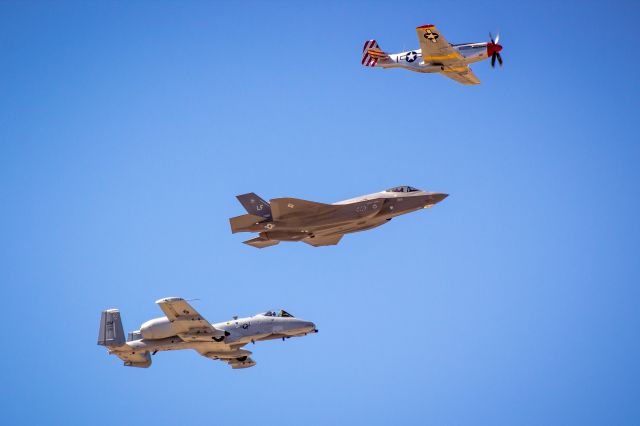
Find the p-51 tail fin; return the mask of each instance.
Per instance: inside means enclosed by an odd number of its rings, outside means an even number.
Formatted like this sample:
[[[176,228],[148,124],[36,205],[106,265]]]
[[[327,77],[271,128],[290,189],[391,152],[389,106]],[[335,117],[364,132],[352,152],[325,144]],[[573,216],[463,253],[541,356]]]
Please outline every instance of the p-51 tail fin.
[[[271,208],[270,204],[254,193],[246,193],[248,194],[239,195],[236,197],[246,210],[249,214],[258,216],[269,219],[271,218]]]
[[[119,309],[109,309],[102,312],[101,317],[99,333],[97,344],[100,345],[110,347],[117,347],[123,345],[125,342],[125,336],[121,320]]]
[[[369,40],[364,43],[361,62],[363,66],[371,67],[375,67],[379,60],[384,60],[389,59],[389,55],[381,50],[376,40]]]

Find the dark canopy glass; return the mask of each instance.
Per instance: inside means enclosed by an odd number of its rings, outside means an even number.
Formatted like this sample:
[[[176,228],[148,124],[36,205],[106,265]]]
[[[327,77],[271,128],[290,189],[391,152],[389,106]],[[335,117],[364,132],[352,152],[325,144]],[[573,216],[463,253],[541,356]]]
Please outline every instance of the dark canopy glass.
[[[385,192],[405,192],[403,193],[412,192],[416,192],[420,190],[409,186],[398,186],[400,187],[391,188],[386,190]]]

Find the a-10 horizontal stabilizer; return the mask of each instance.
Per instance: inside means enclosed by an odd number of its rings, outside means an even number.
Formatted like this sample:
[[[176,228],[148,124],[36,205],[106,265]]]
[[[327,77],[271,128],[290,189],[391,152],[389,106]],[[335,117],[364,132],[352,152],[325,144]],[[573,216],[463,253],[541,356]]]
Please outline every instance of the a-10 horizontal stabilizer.
[[[265,238],[259,237],[250,240],[244,241],[245,244],[250,245],[257,248],[263,248],[271,246],[276,245],[280,242],[276,240],[270,240]]]
[[[151,366],[152,362],[151,355],[148,351],[141,352],[131,352],[125,353],[119,352],[115,354],[124,361],[124,366],[143,368],[147,368]]]
[[[232,231],[232,233],[235,233],[244,231],[248,231],[247,227],[248,228],[267,219],[263,217],[251,214],[247,214],[235,217],[229,219]]]

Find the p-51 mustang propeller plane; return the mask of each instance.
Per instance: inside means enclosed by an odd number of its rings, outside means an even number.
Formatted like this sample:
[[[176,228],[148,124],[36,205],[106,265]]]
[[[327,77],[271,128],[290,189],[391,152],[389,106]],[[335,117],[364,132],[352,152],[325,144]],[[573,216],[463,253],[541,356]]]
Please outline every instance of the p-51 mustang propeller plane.
[[[257,363],[250,358],[251,352],[240,348],[250,342],[303,336],[309,333],[317,333],[315,323],[296,318],[282,309],[278,313],[270,311],[250,317],[231,320],[215,324],[208,323],[184,298],[170,297],[156,301],[166,316],[150,320],[142,324],[139,330],[130,332],[126,341],[119,310],[109,309],[102,312],[97,345],[105,346],[111,354],[118,356],[126,366],[147,368],[151,365],[151,355],[159,351],[194,349],[201,355],[211,359],[224,361],[234,369],[253,367]]]
[[[495,39],[489,34],[490,42],[481,42],[450,45],[434,25],[425,25],[416,28],[417,34],[420,44],[420,49],[391,54],[382,51],[376,40],[369,40],[364,43],[361,64],[368,67],[397,68],[404,68],[415,72],[428,73],[439,73],[464,85],[479,84],[479,80],[471,70],[469,64],[491,58],[491,64],[493,68],[497,59],[501,67],[503,63],[500,53],[502,46],[498,44],[499,34]]]

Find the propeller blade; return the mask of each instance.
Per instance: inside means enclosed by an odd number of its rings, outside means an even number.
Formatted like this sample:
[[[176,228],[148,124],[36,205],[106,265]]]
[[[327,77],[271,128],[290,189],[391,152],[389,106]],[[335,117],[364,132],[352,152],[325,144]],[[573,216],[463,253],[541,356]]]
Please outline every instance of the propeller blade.
[[[496,55],[499,63],[501,67],[503,65],[503,61],[501,57],[500,53],[497,53]]]
[[[489,32],[489,36],[492,43],[495,44],[493,37],[491,33],[492,32]]]
[[[492,55],[491,62],[491,66],[494,67],[495,67],[496,53],[495,53],[493,54]]]
[[[499,42],[500,34],[499,33],[496,35],[495,42],[493,43],[498,44]]]

